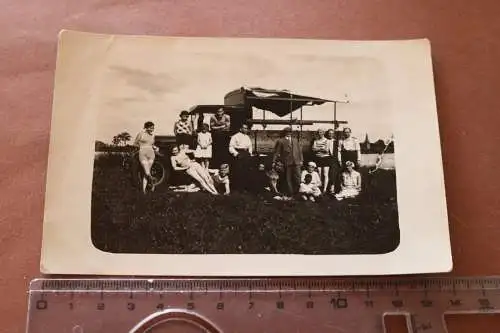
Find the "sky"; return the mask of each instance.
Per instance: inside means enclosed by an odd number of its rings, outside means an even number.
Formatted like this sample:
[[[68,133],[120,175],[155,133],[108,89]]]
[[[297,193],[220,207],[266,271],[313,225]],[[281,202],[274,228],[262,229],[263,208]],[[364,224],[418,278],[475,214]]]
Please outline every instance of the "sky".
[[[298,94],[329,99],[349,100],[349,104],[337,104],[337,120],[347,120],[354,136],[364,139],[366,132],[372,140],[389,138],[393,132],[388,79],[384,68],[377,60],[366,57],[343,57],[311,53],[291,54],[262,50],[254,50],[250,52],[226,52],[211,49],[206,51],[192,50],[185,48],[163,48],[156,43],[138,43],[117,44],[109,51],[105,68],[98,80],[98,92],[94,96],[99,115],[95,139],[110,143],[114,135],[127,130],[133,138],[147,120],[156,123],[156,135],[172,135],[174,123],[181,111],[198,104],[223,104],[224,94],[243,86],[273,89],[287,89]],[[321,106],[304,107],[304,119],[333,120],[333,105],[328,103]],[[254,116],[260,119],[262,112],[255,109]],[[266,111],[266,119],[277,117]],[[327,125],[323,124],[305,128],[315,129]]]

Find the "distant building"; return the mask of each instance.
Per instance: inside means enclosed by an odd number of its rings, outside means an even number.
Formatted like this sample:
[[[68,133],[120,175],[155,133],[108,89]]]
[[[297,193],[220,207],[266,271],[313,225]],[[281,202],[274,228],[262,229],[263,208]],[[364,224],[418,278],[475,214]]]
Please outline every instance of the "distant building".
[[[361,153],[364,154],[370,154],[371,144],[369,140],[368,134],[366,133],[364,141],[360,143]]]
[[[391,154],[394,153],[394,142],[391,138],[391,140],[387,145],[385,140],[379,139],[377,141],[373,142],[369,141],[369,137],[366,133],[364,141],[360,143],[361,153],[364,154],[380,154],[383,152],[387,154]]]

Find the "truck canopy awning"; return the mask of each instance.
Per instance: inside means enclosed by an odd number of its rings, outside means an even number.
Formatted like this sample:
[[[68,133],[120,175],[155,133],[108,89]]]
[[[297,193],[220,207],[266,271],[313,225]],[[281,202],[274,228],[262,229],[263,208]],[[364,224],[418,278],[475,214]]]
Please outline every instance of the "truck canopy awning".
[[[275,114],[280,117],[285,116],[299,109],[304,106],[321,105],[328,102],[335,102],[335,101],[292,93],[286,90],[280,90],[266,89],[258,87],[248,88],[243,87],[241,92],[246,94],[247,103],[256,108],[274,113]]]
[[[244,111],[250,107],[254,107],[262,110],[271,112],[280,117],[288,115],[304,106],[321,105],[325,103],[349,103],[346,101],[337,101],[297,94],[284,90],[266,89],[258,87],[242,87],[226,94],[225,99],[229,96],[242,95],[243,98],[238,98],[237,101],[244,101],[245,105],[241,104],[229,104],[195,105],[189,109],[189,113],[193,115],[205,113],[214,114],[219,108],[223,108],[226,112],[237,111]]]
[[[216,113],[218,109],[222,108],[226,111],[233,109],[239,109],[242,107],[238,106],[219,105],[213,104],[215,105],[196,105],[190,108],[188,112],[192,115],[201,114],[214,114]]]

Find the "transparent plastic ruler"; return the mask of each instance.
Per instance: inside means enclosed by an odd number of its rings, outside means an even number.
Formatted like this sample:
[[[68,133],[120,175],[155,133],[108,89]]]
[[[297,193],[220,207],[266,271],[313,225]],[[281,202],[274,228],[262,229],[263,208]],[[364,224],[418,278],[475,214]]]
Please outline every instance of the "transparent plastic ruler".
[[[27,333],[95,333],[99,332],[128,333],[206,332],[243,333],[285,332],[302,333],[331,332],[354,333],[380,333],[385,331],[384,315],[399,314],[405,316],[409,331],[431,333],[446,332],[444,315],[450,313],[498,313],[500,309],[500,278],[468,278],[338,279],[309,278],[289,279],[55,279],[36,279],[30,285]]]

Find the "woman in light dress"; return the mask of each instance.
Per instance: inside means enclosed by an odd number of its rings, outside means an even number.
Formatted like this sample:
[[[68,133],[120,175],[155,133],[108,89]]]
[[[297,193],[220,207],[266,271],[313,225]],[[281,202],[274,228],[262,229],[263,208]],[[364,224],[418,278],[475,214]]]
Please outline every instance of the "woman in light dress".
[[[361,175],[358,171],[354,170],[355,163],[351,161],[346,161],[346,171],[342,172],[341,177],[341,191],[335,195],[338,201],[348,198],[354,198],[358,196],[361,190]]]
[[[176,145],[172,149],[171,163],[174,170],[179,171],[184,171],[201,185],[203,189],[212,194],[217,195],[218,193],[216,189],[212,178],[208,171],[197,162],[191,159],[186,153],[193,151],[186,148],[181,150]]]
[[[212,158],[212,136],[209,130],[209,125],[205,123],[201,126],[201,130],[198,134],[197,139],[197,147],[194,153],[195,157],[200,160],[200,164],[206,169],[208,170],[209,168],[210,159]]]
[[[138,153],[138,158],[144,172],[143,182],[143,192],[146,192],[148,185],[151,190],[154,190],[153,178],[151,175],[151,169],[153,165],[155,158],[155,154],[159,149],[154,145],[155,139],[154,134],[154,123],[149,121],[144,124],[143,130],[138,133],[135,139],[134,145],[139,148]]]

